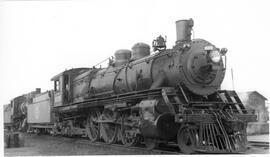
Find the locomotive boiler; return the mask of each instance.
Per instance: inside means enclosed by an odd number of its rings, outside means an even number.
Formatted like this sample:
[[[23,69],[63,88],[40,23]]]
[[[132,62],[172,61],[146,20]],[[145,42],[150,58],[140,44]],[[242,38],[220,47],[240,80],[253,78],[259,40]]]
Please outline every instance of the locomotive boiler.
[[[132,51],[124,49],[119,50],[115,52],[115,61],[111,61],[108,67],[103,69],[97,69],[93,68],[87,69],[79,75],[72,78],[73,92],[71,96],[72,101],[81,101],[86,94],[90,97],[103,96],[114,94],[118,94],[146,89],[151,89],[159,87],[174,87],[180,84],[194,94],[204,96],[210,95],[219,89],[225,73],[224,63],[222,59],[227,50],[225,48],[221,50],[205,40],[199,39],[191,40],[190,34],[193,24],[193,20],[180,20],[176,22],[177,36],[176,46],[172,49],[165,49],[165,43],[162,37],[158,38],[155,43],[160,45],[153,45],[154,48],[158,49],[157,53],[150,55],[150,46],[144,43],[137,43],[132,47]],[[70,80],[70,75],[65,78]]]
[[[35,118],[35,123],[31,124],[31,129],[47,131],[52,134],[59,134],[71,136],[76,135],[88,136],[91,142],[101,140],[108,144],[119,142],[128,147],[141,142],[145,144],[147,148],[152,149],[161,144],[176,143],[183,153],[192,153],[200,151],[215,153],[241,152],[246,150],[246,131],[247,123],[256,120],[256,116],[251,112],[245,109],[235,91],[219,90],[224,77],[226,68],[226,48],[219,48],[204,39],[191,39],[191,32],[193,25],[193,19],[176,21],[176,33],[177,39],[174,46],[169,50],[166,45],[166,39],[161,36],[157,37],[152,43],[153,52],[148,44],[142,43],[136,43],[131,50],[121,49],[116,51],[114,59],[110,58],[107,68],[79,68],[67,70],[55,76],[51,79],[54,83],[54,90],[46,93],[46,104],[53,114],[47,122],[51,123],[40,123]],[[37,105],[31,104],[32,108],[39,110]],[[36,104],[45,105],[37,100]]]

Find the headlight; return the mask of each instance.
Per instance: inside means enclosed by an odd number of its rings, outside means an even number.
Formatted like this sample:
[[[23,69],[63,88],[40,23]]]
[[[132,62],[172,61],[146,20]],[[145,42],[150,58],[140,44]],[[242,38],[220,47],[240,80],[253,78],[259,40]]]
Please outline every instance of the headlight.
[[[210,52],[209,56],[212,61],[216,63],[218,63],[221,59],[221,55],[219,51],[217,50],[214,50],[210,51]]]

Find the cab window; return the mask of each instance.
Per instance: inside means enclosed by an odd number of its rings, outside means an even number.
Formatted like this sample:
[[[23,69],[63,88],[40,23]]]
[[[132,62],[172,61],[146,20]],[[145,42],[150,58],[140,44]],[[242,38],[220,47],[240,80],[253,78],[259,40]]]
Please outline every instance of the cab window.
[[[60,91],[60,87],[59,82],[60,84],[59,80],[55,80],[54,87],[54,91]]]

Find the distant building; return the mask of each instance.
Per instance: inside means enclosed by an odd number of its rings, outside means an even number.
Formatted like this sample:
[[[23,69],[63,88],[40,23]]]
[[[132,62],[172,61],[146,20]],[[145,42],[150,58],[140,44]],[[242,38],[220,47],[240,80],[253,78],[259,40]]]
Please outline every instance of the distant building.
[[[258,92],[256,91],[250,91],[248,92],[244,92],[238,93],[239,96],[246,109],[250,110],[254,110],[258,117],[258,122],[252,123],[249,124],[247,132],[251,134],[262,133],[269,133],[269,125],[268,123],[269,119],[269,115],[268,106],[266,106],[266,102],[268,99]]]

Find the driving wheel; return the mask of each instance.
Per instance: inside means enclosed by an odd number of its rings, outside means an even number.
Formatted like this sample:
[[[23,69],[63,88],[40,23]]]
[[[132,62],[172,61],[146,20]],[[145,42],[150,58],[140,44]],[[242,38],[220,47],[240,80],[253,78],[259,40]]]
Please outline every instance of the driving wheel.
[[[101,123],[100,124],[100,132],[103,139],[105,143],[110,144],[114,143],[116,140],[118,132],[118,127],[114,122],[114,115],[113,111],[109,110],[110,109],[105,109],[101,117],[103,122]]]
[[[100,136],[100,126],[98,122],[97,122],[99,118],[100,114],[100,112],[98,111],[94,111],[90,113],[87,119],[86,127],[86,131],[89,138],[91,142],[94,142],[98,140]]]
[[[138,143],[139,137],[137,136],[136,129],[138,129],[134,126],[134,122],[132,121],[132,117],[126,114],[122,116],[121,120],[120,137],[122,142],[124,146],[128,147],[136,145],[137,141]]]

